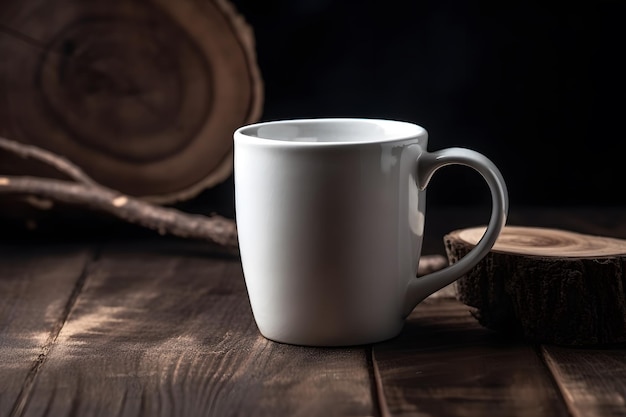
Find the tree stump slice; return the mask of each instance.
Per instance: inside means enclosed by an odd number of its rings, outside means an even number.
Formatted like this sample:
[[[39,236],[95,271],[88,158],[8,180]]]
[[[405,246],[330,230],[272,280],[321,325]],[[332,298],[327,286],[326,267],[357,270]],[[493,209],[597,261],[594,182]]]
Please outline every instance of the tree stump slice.
[[[580,234],[563,230],[544,228],[506,226],[489,254],[474,268],[457,282],[457,296],[463,303],[474,308],[473,314],[483,326],[494,330],[520,336],[532,341],[559,345],[586,346],[621,344],[626,342],[626,240]],[[472,249],[484,233],[484,226],[454,231],[443,237],[449,261],[455,263]]]
[[[123,193],[157,203],[171,203],[188,199],[226,179],[232,172],[232,134],[237,127],[257,120],[261,113],[263,89],[255,55],[253,31],[227,0],[121,0],[84,2],[80,0],[30,0],[21,2],[2,2],[0,8],[0,92],[0,135],[24,143],[34,145],[64,156],[79,166],[98,183]],[[49,170],[1,155],[2,174],[51,176]]]

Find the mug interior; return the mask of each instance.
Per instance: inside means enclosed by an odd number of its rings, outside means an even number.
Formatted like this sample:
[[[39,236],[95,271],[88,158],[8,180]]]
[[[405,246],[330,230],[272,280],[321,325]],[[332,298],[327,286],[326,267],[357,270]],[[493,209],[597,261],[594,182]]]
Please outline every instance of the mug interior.
[[[398,121],[374,119],[301,119],[259,123],[238,129],[238,133],[250,137],[285,142],[310,143],[355,143],[382,142],[410,138],[423,135],[426,131],[421,127],[411,123]]]

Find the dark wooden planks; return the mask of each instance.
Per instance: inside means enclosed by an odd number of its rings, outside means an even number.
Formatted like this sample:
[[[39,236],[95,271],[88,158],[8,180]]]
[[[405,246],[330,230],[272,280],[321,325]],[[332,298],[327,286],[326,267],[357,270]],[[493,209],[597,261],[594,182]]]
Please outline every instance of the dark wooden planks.
[[[556,380],[572,413],[575,417],[626,416],[626,351],[625,346],[618,349],[580,349],[551,346],[544,346],[542,350],[547,364],[551,369]]]
[[[334,349],[316,349],[277,344],[260,337],[252,318],[239,261],[209,258],[200,251],[163,246],[133,244],[114,247],[104,251],[86,279],[84,288],[36,381],[25,415],[104,415],[108,416],[209,415],[223,416],[238,415],[325,415],[371,415],[376,414],[366,348]]]
[[[395,416],[433,415],[440,416],[483,416],[487,415],[510,416],[569,416],[567,409],[546,368],[533,347],[506,340],[480,326],[468,312],[468,308],[452,298],[423,301],[408,319],[402,334],[395,339],[374,346],[373,357],[380,392],[381,404],[384,414]]]
[[[330,350],[301,348],[269,342],[259,336],[251,318],[238,262],[208,258],[196,244],[161,246],[133,244],[107,249],[86,278],[84,291],[74,287],[70,276],[60,279],[53,265],[74,253],[80,266],[83,251],[32,247],[0,248],[0,408],[0,415],[8,415],[19,393],[27,404],[26,415],[157,415],[161,414],[198,415],[362,415],[378,413],[373,403],[365,350],[360,348]],[[464,307],[453,304],[422,304],[415,310],[400,338],[374,347],[374,358],[380,378],[383,410],[394,415],[565,415],[565,406],[532,347],[511,343],[478,326]],[[545,355],[573,415],[621,415],[624,394],[621,350],[576,351],[550,347]],[[537,210],[534,216],[511,216],[518,223],[551,226],[570,225],[572,230],[606,234],[609,229],[622,237],[621,218],[595,211]],[[72,314],[53,345],[71,298],[79,295]],[[30,375],[33,392],[20,391]],[[17,265],[22,272],[6,274],[7,265]],[[22,336],[31,329],[40,336],[29,339]],[[7,281],[9,275],[31,278]],[[38,286],[43,280],[55,286]]]
[[[7,416],[15,412],[19,414],[20,408],[27,399],[37,372],[45,361],[48,351],[61,328],[66,315],[76,295],[80,290],[81,275],[92,256],[92,251],[72,245],[26,245],[22,244],[12,245],[2,244],[0,248],[0,415]]]

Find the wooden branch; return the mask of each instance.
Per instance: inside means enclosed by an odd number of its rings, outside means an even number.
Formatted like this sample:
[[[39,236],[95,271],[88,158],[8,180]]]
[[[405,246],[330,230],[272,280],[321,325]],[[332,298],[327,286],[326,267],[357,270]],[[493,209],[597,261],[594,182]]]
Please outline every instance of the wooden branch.
[[[173,209],[157,206],[123,194],[98,184],[72,162],[54,153],[35,146],[27,145],[0,137],[0,148],[22,158],[31,158],[50,166],[67,175],[78,183],[52,179],[22,176],[0,176],[0,193],[11,194],[22,194],[64,203],[79,205],[95,210],[111,214],[118,218],[155,230],[162,234],[169,234],[181,237],[212,241],[217,244],[228,254],[238,254],[238,247],[235,221],[219,216],[209,217],[189,214]]]
[[[0,137],[0,149],[11,153],[25,159],[33,159],[50,166],[77,182],[87,185],[93,185],[97,183],[91,178],[79,167],[62,156],[38,147],[17,142],[6,138]]]
[[[0,178],[0,193],[35,195],[39,197],[70,204],[75,204],[110,214],[116,217],[157,231],[161,234],[169,234],[180,237],[206,240],[217,243],[227,254],[238,255],[238,249],[236,225],[234,221],[220,216],[214,216],[210,217],[185,213],[178,210],[154,205],[119,193],[97,185],[87,185],[52,179],[27,177],[4,176]]]
[[[602,345],[626,342],[626,240],[586,235],[555,229],[506,226],[490,254],[465,276],[457,282],[459,297],[465,304],[476,308],[475,315],[484,326],[495,330],[517,334],[533,341],[565,345]],[[450,263],[454,263],[467,254],[476,244],[484,232],[484,228],[472,228],[455,231],[445,236],[445,244]]]

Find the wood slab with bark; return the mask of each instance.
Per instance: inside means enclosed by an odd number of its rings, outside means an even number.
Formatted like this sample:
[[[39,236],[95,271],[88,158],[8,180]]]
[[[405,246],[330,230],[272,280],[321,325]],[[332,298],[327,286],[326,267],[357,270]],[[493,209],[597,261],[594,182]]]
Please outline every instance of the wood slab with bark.
[[[1,2],[0,7],[0,53],[5,59],[0,60],[0,135],[9,139],[36,146],[63,156],[80,167],[99,184],[126,194],[161,204],[186,200],[228,178],[232,171],[232,133],[238,126],[258,120],[261,111],[263,91],[260,73],[256,63],[253,31],[228,0],[192,0],[170,1],[165,0],[86,2],[75,0]],[[58,173],[45,166],[0,154],[2,174],[60,178]]]
[[[533,341],[561,345],[592,346],[626,343],[626,240],[582,234],[560,229],[506,226],[490,253],[471,271],[457,282],[458,297],[464,303],[475,308],[474,314],[481,324],[492,329],[517,335]],[[450,263],[456,262],[474,247],[484,232],[484,227],[456,230],[446,235],[444,241]]]

